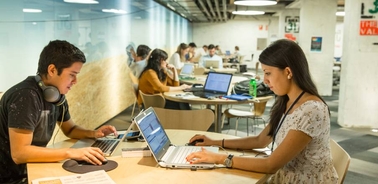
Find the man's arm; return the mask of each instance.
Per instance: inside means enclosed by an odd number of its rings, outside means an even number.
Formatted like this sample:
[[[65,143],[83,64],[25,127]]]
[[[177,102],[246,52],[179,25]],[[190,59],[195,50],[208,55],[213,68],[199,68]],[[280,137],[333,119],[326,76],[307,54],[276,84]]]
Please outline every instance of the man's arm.
[[[59,161],[70,158],[80,160],[92,161],[98,164],[102,164],[99,159],[104,160],[103,154],[100,149],[91,147],[77,149],[69,148],[54,149],[50,148],[42,147],[31,145],[32,140],[33,136],[33,132],[25,129],[9,128],[10,147],[11,155],[13,160],[16,164],[20,164],[30,162],[54,162]]]
[[[105,125],[96,130],[91,130],[85,129],[79,126],[74,124],[74,123],[71,118],[70,120],[63,122],[61,129],[66,136],[70,138],[78,139],[89,138],[98,138],[106,136],[112,133],[113,133],[117,136],[117,132],[114,126],[109,125]]]

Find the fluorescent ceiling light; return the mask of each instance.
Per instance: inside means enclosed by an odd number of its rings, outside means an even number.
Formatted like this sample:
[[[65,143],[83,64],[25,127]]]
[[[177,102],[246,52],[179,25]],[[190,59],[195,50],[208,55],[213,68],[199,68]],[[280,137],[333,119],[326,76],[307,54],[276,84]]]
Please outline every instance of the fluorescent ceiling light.
[[[128,13],[124,10],[110,9],[102,9],[102,11],[108,13],[123,14]]]
[[[262,15],[266,13],[263,11],[254,11],[248,10],[250,11],[233,11],[232,14],[241,15]]]
[[[345,12],[336,12],[336,16],[345,16]]]
[[[238,0],[233,3],[236,5],[253,6],[261,6],[276,5],[277,3],[276,1],[268,0]]]
[[[174,11],[175,11],[175,8],[171,5],[168,3],[167,2],[167,6]]]
[[[95,0],[64,0],[64,2],[68,3],[72,3],[87,4],[99,4],[99,2]]]
[[[40,13],[43,11],[39,9],[23,9],[23,12],[28,13]]]

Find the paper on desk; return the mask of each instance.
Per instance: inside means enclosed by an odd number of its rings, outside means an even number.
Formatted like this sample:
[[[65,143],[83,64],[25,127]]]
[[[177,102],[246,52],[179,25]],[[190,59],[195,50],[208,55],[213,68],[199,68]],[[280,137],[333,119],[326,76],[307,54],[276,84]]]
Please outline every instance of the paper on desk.
[[[32,184],[115,184],[115,183],[104,170],[98,170],[100,171],[87,172],[89,173],[81,174],[77,174],[68,176],[56,177],[43,178],[32,180]]]

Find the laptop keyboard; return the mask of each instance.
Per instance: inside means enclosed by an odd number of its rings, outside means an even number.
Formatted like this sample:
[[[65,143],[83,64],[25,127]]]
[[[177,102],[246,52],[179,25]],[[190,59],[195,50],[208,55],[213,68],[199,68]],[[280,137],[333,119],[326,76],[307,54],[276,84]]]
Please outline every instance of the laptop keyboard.
[[[96,147],[100,148],[105,155],[110,155],[115,148],[116,146],[119,142],[119,140],[115,139],[97,139],[92,146],[92,147]]]
[[[186,160],[187,155],[188,155],[193,152],[200,151],[201,151],[201,147],[194,146],[190,146],[188,147],[180,147],[176,154],[175,158],[173,159],[172,163],[178,163],[182,164],[189,163]]]

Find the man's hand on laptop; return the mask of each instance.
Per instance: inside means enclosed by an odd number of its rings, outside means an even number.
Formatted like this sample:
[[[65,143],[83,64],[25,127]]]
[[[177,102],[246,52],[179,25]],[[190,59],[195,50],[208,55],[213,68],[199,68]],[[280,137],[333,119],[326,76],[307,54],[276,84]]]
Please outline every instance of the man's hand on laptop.
[[[99,138],[107,136],[110,134],[114,134],[115,137],[119,136],[118,135],[117,131],[115,127],[110,125],[106,125],[102,126],[96,130],[95,129],[95,133],[94,138]]]

